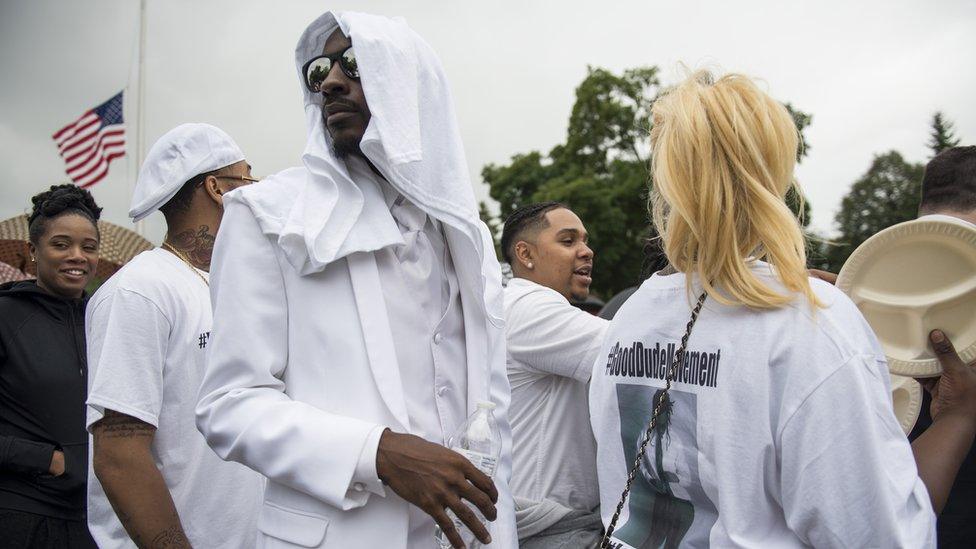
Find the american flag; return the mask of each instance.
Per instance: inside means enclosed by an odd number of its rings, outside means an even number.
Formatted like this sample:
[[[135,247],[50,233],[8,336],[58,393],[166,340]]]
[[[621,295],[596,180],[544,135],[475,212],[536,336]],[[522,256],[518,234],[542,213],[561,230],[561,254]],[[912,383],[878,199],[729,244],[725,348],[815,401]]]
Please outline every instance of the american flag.
[[[123,118],[123,92],[120,92],[106,102],[84,113],[80,118],[64,127],[52,136],[66,165],[66,173],[75,184],[81,187],[88,187],[100,181],[108,172],[109,163],[114,159],[125,155],[125,130]]]

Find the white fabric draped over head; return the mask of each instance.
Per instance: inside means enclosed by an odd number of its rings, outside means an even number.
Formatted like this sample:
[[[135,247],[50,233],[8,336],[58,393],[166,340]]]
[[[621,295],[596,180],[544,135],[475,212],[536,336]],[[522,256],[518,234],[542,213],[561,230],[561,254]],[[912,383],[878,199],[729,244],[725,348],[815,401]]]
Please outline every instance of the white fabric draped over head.
[[[304,98],[308,137],[303,159],[306,170],[286,170],[274,178],[306,177],[298,196],[284,218],[270,215],[262,220],[264,232],[278,234],[278,241],[290,262],[304,274],[320,271],[333,261],[354,252],[371,251],[404,242],[387,208],[376,180],[368,166],[358,158],[337,159],[333,153],[331,139],[322,123],[322,94],[307,91],[301,69],[308,60],[322,53],[325,42],[337,28],[350,38],[356,53],[362,86],[372,116],[360,145],[362,152],[392,186],[429,215],[468,234],[477,248],[484,248],[478,214],[451,97],[441,63],[428,44],[401,20],[357,13],[328,13],[315,20],[303,33],[297,45],[295,61]]]

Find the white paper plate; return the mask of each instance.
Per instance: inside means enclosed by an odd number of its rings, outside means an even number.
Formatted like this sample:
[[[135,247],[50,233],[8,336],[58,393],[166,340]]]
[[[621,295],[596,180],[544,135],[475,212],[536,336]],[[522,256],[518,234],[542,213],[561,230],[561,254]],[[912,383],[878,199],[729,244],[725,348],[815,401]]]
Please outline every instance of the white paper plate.
[[[951,221],[941,216],[937,219],[922,218],[890,227],[871,237],[855,250],[841,269],[836,283],[856,304],[878,337],[884,349],[892,374],[914,377],[931,377],[941,374],[941,368],[928,343],[928,333],[935,328],[943,330],[949,337],[965,363],[976,360],[976,228],[961,221]]]
[[[891,383],[893,407],[897,419],[906,435],[910,433],[916,423],[922,407],[922,386],[912,378],[895,375],[890,375]]]

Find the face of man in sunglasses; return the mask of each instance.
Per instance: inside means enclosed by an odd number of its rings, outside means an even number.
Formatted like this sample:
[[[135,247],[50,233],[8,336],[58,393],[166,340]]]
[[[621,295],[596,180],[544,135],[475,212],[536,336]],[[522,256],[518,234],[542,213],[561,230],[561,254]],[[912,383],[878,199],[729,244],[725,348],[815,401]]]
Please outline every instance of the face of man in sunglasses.
[[[359,145],[371,116],[359,78],[350,78],[342,69],[339,63],[334,63],[320,87],[323,97],[323,123],[333,141],[334,152],[341,159],[351,154],[361,155]],[[323,55],[335,55],[349,47],[352,42],[337,29],[327,40],[323,49]]]

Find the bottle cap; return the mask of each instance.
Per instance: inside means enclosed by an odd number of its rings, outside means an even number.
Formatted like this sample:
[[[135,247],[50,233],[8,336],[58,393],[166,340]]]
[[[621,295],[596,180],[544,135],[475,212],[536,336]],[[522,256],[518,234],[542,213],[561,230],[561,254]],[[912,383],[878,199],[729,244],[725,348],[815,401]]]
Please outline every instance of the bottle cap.
[[[478,408],[483,409],[492,410],[496,408],[496,404],[492,402],[488,401],[478,401],[477,406]]]

